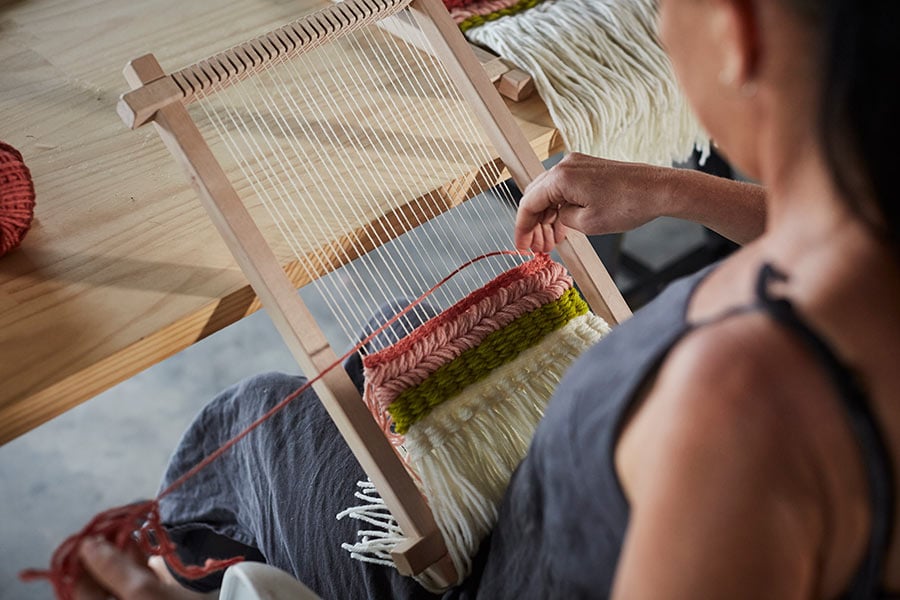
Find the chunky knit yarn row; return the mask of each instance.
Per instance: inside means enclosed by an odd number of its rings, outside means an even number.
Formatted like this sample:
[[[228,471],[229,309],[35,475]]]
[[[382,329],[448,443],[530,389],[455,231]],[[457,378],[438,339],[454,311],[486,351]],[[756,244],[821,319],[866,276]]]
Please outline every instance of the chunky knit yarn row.
[[[391,346],[366,357],[364,363],[367,377],[393,377],[408,366],[398,366],[395,362],[406,360],[421,360],[421,356],[433,352],[433,348],[429,346],[423,348],[423,344],[445,344],[451,339],[463,335],[473,328],[485,317],[499,312],[503,306],[497,304],[496,298],[506,293],[506,302],[511,303],[525,295],[553,285],[557,281],[565,281],[568,288],[573,282],[561,265],[552,261],[547,254],[539,254],[528,261],[505,272],[416,329],[414,334],[403,338]],[[436,341],[423,342],[425,338]],[[419,358],[410,359],[409,356],[419,356]]]
[[[444,4],[449,11],[455,8],[460,8],[473,3],[473,0],[443,0]]]
[[[523,0],[477,0],[468,3],[458,8],[454,8],[449,11],[451,15],[457,23],[465,19],[478,15],[483,16],[495,12],[513,7],[521,3]]]
[[[588,312],[588,307],[575,288],[570,288],[558,299],[548,303],[517,319],[505,327],[491,333],[478,345],[465,351],[453,360],[443,365],[419,385],[406,389],[388,407],[397,434],[405,434],[410,426],[418,421],[435,407],[458,394],[468,386],[486,377],[491,371],[511,361],[523,351],[535,345],[549,333],[561,328],[574,318]]]

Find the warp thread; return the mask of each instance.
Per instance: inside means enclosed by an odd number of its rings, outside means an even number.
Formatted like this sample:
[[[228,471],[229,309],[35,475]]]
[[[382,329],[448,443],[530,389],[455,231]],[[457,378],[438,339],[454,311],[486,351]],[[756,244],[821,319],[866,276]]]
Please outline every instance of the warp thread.
[[[49,580],[58,600],[74,600],[75,586],[83,571],[78,555],[78,548],[87,538],[102,537],[122,550],[135,545],[147,555],[160,555],[180,575],[188,579],[197,579],[242,561],[243,556],[222,560],[207,560],[204,565],[184,565],[178,557],[174,543],[170,540],[161,524],[158,501],[170,494],[212,463],[240,441],[279,412],[333,369],[340,367],[345,360],[361,349],[396,321],[418,306],[455,276],[473,264],[492,257],[504,255],[530,255],[524,252],[502,250],[483,254],[468,261],[456,269],[374,331],[317,375],[286,397],[255,421],[187,471],[154,499],[106,510],[98,514],[80,531],[70,536],[57,547],[46,570],[30,569],[20,572],[20,578],[25,581]]]
[[[19,246],[33,221],[35,201],[35,193],[29,169],[25,165],[22,155],[13,147],[0,141],[0,257]]]
[[[489,48],[531,76],[568,150],[619,160],[665,165],[685,159],[697,148],[707,153],[709,141],[679,88],[670,63],[656,35],[656,0],[545,0],[531,8],[503,18],[483,19],[479,26],[469,26],[465,34],[472,42]],[[461,11],[470,5],[461,2],[456,8]]]

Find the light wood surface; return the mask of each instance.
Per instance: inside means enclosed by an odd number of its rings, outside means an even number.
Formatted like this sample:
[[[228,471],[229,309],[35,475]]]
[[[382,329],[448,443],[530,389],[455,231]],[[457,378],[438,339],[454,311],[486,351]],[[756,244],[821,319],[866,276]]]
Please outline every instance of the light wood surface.
[[[128,132],[115,112],[116,99],[127,88],[120,71],[129,59],[153,51],[166,70],[174,70],[327,4],[325,0],[176,1],[172,0],[33,0],[5,2],[0,8],[0,138],[19,148],[32,172],[37,194],[36,222],[20,250],[0,259],[0,441],[6,442],[259,308],[257,300],[176,164],[151,129]],[[540,158],[561,149],[561,142],[537,96],[511,107]],[[295,264],[286,266],[295,283],[301,277]]]

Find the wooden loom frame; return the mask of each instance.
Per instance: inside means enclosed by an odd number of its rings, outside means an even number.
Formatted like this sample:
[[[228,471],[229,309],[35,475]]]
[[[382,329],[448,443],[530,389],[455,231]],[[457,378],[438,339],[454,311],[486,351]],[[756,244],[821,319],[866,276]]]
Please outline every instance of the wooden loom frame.
[[[305,374],[310,378],[325,374],[312,386],[407,538],[391,553],[398,570],[405,575],[419,575],[426,571],[438,583],[448,587],[458,578],[430,509],[401,460],[376,423],[344,369],[328,369],[338,359],[256,225],[186,109],[196,93],[214,85],[242,79],[272,59],[309,50],[337,36],[343,30],[367,24],[409,8],[463,97],[469,102],[515,182],[523,190],[544,168],[466,41],[439,0],[346,0],[167,76],[153,55],[140,56],[127,64],[124,76],[133,89],[121,96],[117,109],[125,124],[134,129],[152,121],[165,144],[185,170],[211,218]],[[573,232],[559,247],[559,253],[595,313],[614,324],[628,317],[631,312],[585,236]]]

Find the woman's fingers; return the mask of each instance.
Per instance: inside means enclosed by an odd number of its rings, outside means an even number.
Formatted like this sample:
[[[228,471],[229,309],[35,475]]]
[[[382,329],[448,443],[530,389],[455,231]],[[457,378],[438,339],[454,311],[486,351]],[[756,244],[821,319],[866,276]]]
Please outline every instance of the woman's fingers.
[[[559,244],[566,239],[567,236],[570,229],[566,224],[564,224],[562,219],[558,218],[553,224],[554,240],[554,246]]]
[[[569,228],[561,221],[559,211],[552,207],[546,210],[534,220],[530,227],[524,226],[520,228],[518,222],[516,227],[515,240],[516,247],[523,250],[529,249],[535,252],[550,252],[567,236]]]
[[[514,236],[516,247],[522,249],[529,249],[541,252],[546,238],[543,225],[552,225],[556,217],[556,207],[563,201],[558,194],[553,171],[548,171],[541,174],[533,180],[526,190],[520,202],[517,214]]]
[[[567,227],[588,234],[606,234],[630,230],[668,212],[671,206],[672,175],[676,171],[641,164],[619,162],[573,153],[568,155],[552,169],[538,176],[526,190],[520,203],[515,230],[516,246],[523,249],[529,248],[535,251],[547,251],[564,239]],[[553,225],[553,236],[549,235],[547,224]]]
[[[103,588],[109,593],[120,599],[135,600],[161,600],[167,597],[164,588],[153,574],[145,567],[136,563],[132,558],[104,540],[98,539],[88,539],[83,542],[79,549],[79,555],[88,574]],[[92,596],[85,597],[92,600]]]

